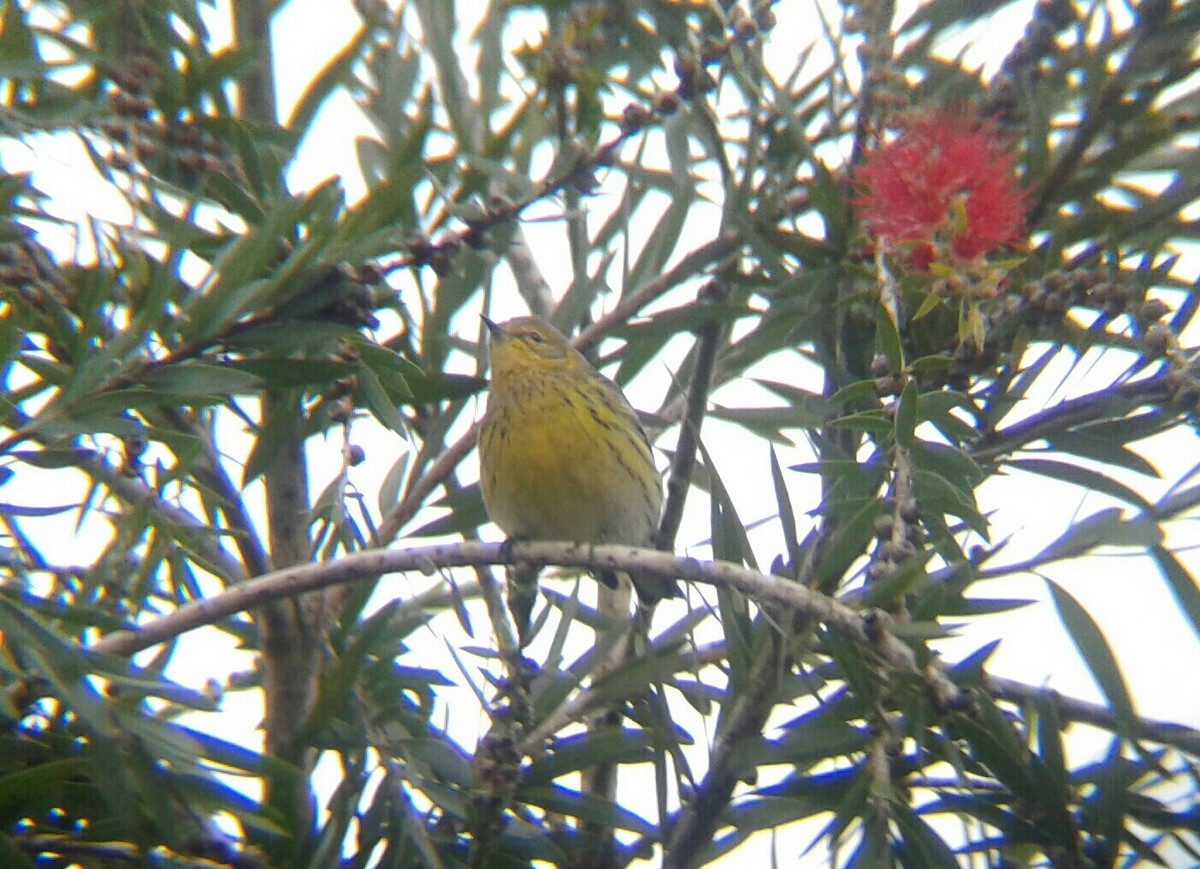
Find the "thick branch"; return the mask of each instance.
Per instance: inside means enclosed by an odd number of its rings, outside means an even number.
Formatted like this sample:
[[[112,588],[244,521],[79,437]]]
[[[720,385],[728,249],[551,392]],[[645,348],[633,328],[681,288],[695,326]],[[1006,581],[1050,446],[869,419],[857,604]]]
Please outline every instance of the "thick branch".
[[[783,605],[825,624],[831,630],[861,643],[874,642],[879,645],[870,613],[860,612],[785,578],[767,575],[727,562],[710,562],[637,547],[546,542],[485,543],[473,541],[416,547],[403,550],[367,550],[325,563],[300,565],[272,572],[204,600],[194,601],[135,630],[112,633],[91,647],[93,651],[127,656],[205,625],[213,624],[236,614],[316,590],[399,572],[418,571],[428,574],[442,568],[496,564],[510,565],[524,562],[613,571],[625,571],[735,588],[755,600]],[[889,646],[884,656],[898,660],[905,655]],[[910,654],[907,668],[915,667]]]
[[[267,752],[308,774],[316,755],[300,736],[316,702],[328,608],[325,594],[269,601],[254,614],[259,630],[265,701],[264,729]],[[307,467],[302,430],[303,417],[299,401],[295,397],[270,393],[263,397],[263,426],[275,414],[283,414],[289,421],[289,432],[263,476],[266,497],[271,566],[277,569],[311,562],[310,520]],[[268,780],[268,802],[288,813],[296,842],[301,842],[312,821],[311,799],[305,775],[297,779]]]
[[[255,63],[243,69],[238,84],[241,117],[263,124],[274,124],[277,118],[277,111],[270,39],[270,20],[273,4],[267,0],[238,0],[233,5],[233,14],[236,44],[242,50],[252,54]]]
[[[94,651],[127,656],[194,629],[245,611],[300,596],[304,593],[391,573],[418,570],[426,574],[441,568],[472,565],[532,563],[586,568],[596,571],[618,571],[725,586],[736,589],[757,602],[781,605],[870,650],[891,668],[920,676],[929,683],[929,690],[949,706],[960,692],[940,671],[920,667],[912,649],[889,632],[890,616],[877,610],[858,611],[784,577],[767,575],[727,562],[709,562],[636,547],[545,542],[486,543],[466,542],[399,550],[368,550],[326,563],[301,565],[281,570],[230,589],[214,597],[191,603],[134,631],[115,632],[89,648]]]

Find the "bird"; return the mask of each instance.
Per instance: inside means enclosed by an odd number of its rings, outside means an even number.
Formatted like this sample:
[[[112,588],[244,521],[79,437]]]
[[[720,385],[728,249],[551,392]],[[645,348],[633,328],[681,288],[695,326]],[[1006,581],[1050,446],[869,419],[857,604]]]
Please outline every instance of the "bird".
[[[662,509],[662,484],[647,435],[622,390],[587,361],[554,326],[535,316],[523,316],[498,324],[483,316],[490,338],[490,391],[479,433],[480,487],[489,518],[510,538],[651,547]],[[660,599],[681,594],[676,580],[659,576],[630,576],[642,607],[653,607]],[[615,586],[616,575],[600,574],[599,580]]]

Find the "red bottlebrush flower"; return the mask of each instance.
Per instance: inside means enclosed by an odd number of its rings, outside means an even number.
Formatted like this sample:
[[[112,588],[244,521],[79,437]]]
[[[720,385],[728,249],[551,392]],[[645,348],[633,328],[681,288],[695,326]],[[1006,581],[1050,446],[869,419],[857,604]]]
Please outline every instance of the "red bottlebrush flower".
[[[948,243],[953,258],[973,260],[1005,245],[1018,243],[1025,237],[1024,214],[1025,192],[1019,189],[1013,176],[1013,158],[1001,143],[993,126],[945,111],[916,116],[901,128],[896,138],[871,152],[857,171],[855,180],[859,195],[855,202],[869,233],[893,246],[936,247],[938,242]],[[923,256],[914,256],[914,265],[928,265],[934,252],[928,249]]]

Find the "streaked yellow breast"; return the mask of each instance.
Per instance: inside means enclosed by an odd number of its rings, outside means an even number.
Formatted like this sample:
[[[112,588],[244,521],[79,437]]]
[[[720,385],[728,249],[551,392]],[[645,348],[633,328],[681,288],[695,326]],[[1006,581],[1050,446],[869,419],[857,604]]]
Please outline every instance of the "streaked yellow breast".
[[[544,376],[517,379],[493,388],[480,436],[481,488],[490,516],[507,535],[525,538],[648,545],[654,532],[661,505],[661,488],[650,449],[622,395],[610,393],[602,380],[577,375],[566,377]]]

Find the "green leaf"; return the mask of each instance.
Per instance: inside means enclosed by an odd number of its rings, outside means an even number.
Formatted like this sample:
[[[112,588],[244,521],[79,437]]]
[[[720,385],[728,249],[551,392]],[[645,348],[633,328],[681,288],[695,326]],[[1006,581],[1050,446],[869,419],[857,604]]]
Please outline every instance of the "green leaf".
[[[450,740],[431,736],[407,740],[405,744],[406,754],[412,759],[427,765],[433,775],[445,783],[449,783],[465,788],[470,786],[474,776],[470,757],[459,747]]]
[[[327,359],[316,358],[318,354],[327,356],[339,341],[360,338],[360,332],[344,324],[324,320],[271,318],[263,322],[238,329],[224,340],[226,347],[257,351],[274,357],[266,360],[244,359],[233,364],[252,372],[256,371],[255,365],[283,362],[289,364],[296,361],[311,365],[323,364],[349,367],[349,363],[340,363]]]
[[[1200,639],[1200,590],[1195,579],[1187,568],[1168,550],[1159,545],[1148,548],[1148,553],[1157,565],[1179,606],[1180,611],[1187,617],[1196,636]]]
[[[358,367],[358,388],[355,394],[371,412],[380,423],[403,436],[407,435],[408,425],[374,370],[364,362]]]
[[[1136,491],[1113,478],[1107,475],[1076,464],[1049,459],[1021,458],[1013,458],[1007,463],[1008,467],[1017,469],[1052,479],[1064,481],[1088,490],[1099,492],[1148,512],[1152,510],[1150,503]]]
[[[801,555],[796,520],[789,494],[776,451],[773,446],[770,450],[770,464],[779,520],[790,564],[799,565]]]
[[[236,367],[273,389],[286,389],[298,387],[324,387],[336,380],[347,376],[355,371],[355,366],[349,363],[323,359],[295,358],[277,358],[246,359],[232,364]]]
[[[89,661],[75,645],[58,636],[42,621],[4,597],[0,597],[0,629],[40,675],[51,683],[54,693],[89,729],[97,738],[109,738],[115,735],[115,726],[105,711],[103,699],[85,677],[90,673]]]
[[[988,536],[987,522],[979,512],[976,503],[973,489],[966,485],[960,485],[939,473],[927,469],[915,468],[913,474],[913,485],[918,502],[922,509],[959,517],[968,523],[971,528],[984,537]]]
[[[1076,558],[1102,546],[1121,546],[1141,548],[1158,547],[1162,541],[1162,529],[1155,523],[1146,518],[1138,517],[1128,520],[1124,519],[1121,508],[1112,507],[1098,512],[1072,525],[1057,539],[1029,561],[1034,564],[1041,565],[1054,561]]]
[[[246,461],[242,483],[243,488],[251,483],[265,472],[289,438],[294,435],[294,429],[298,422],[298,401],[286,399],[282,394],[271,403],[271,411],[261,427],[257,430],[255,442]]]
[[[964,449],[932,441],[918,440],[913,444],[912,455],[915,467],[929,471],[952,483],[958,489],[964,493],[971,493],[985,478],[984,472]]]
[[[982,616],[1002,613],[1029,606],[1038,602],[1036,599],[1022,598],[969,598],[963,599],[959,605],[948,605],[941,609],[941,615],[950,616]]]
[[[978,715],[958,714],[954,716],[955,728],[968,742],[972,758],[985,766],[988,772],[1012,791],[1013,795],[1036,804],[1038,800],[1037,784],[1029,767],[1029,754],[1009,719],[986,693],[974,692],[978,708]]]
[[[753,832],[773,829],[793,822],[810,818],[827,810],[823,802],[804,797],[776,797],[772,796],[737,802],[729,808],[729,824],[736,832],[735,836],[729,844],[735,844],[745,840]],[[705,854],[706,863],[714,855]]]
[[[298,292],[304,288],[304,279],[318,272],[314,259],[326,240],[314,234],[292,249],[284,259],[281,255],[286,241],[293,237],[296,227],[312,216],[319,215],[321,219],[312,221],[314,226],[330,229],[334,224],[331,214],[335,206],[334,198],[341,194],[337,180],[330,180],[301,196],[284,198],[273,203],[263,222],[230,245],[215,264],[215,275],[202,292],[194,293],[185,310],[184,340],[198,344],[222,334],[235,322],[250,313],[261,313],[279,303],[288,290]]]
[[[1042,784],[1043,804],[1048,807],[1061,807],[1054,810],[1059,816],[1059,821],[1067,821],[1067,831],[1071,830],[1066,808],[1070,803],[1071,784],[1063,739],[1063,727],[1055,701],[1046,694],[1038,694],[1035,698],[1037,733],[1037,758],[1039,762],[1034,766],[1034,770]]]
[[[866,727],[849,723],[844,717],[847,713],[846,704],[835,706],[831,704],[794,718],[779,728],[783,734],[777,739],[764,741],[757,752],[747,754],[758,765],[788,763],[798,770],[805,770],[834,758],[846,756],[862,751],[872,737]]]
[[[1134,795],[1134,783],[1146,773],[1129,762],[1125,755],[1124,741],[1119,738],[1112,738],[1106,758],[1087,777],[1095,782],[1096,790],[1094,798],[1090,800],[1085,810],[1090,829],[1104,838],[1108,851],[1115,856],[1119,842],[1128,841],[1131,832],[1127,829],[1128,822],[1136,816],[1136,812],[1131,812],[1130,802],[1139,802],[1146,797],[1142,794]],[[1168,865],[1160,860],[1147,860],[1146,862]]]
[[[658,836],[657,828],[642,818],[623,808],[597,796],[576,792],[560,786],[531,786],[518,788],[517,799],[530,805],[611,828],[626,830],[657,840]]]
[[[863,818],[868,812],[868,799],[871,795],[874,782],[873,778],[865,763],[860,761],[855,767],[853,783],[837,806],[834,818],[830,822],[823,834],[833,841],[838,840],[855,818]],[[867,864],[866,865],[884,865],[881,863]],[[883,844],[886,849],[886,838]]]
[[[815,419],[799,413],[795,408],[788,407],[770,408],[730,408],[714,405],[708,413],[711,417],[728,421],[739,425],[752,434],[767,441],[785,446],[794,446],[793,442],[781,432],[786,428],[801,428],[814,430],[820,426]]]
[[[449,534],[462,534],[474,531],[489,521],[478,483],[464,487],[431,504],[432,507],[444,507],[450,509],[450,513],[433,519],[406,534],[413,537],[439,537]]]
[[[833,428],[841,428],[861,431],[875,435],[882,439],[894,434],[895,426],[894,422],[887,417],[882,408],[853,413],[838,417],[827,422],[827,426]]]
[[[688,661],[685,650],[680,649],[666,649],[633,657],[595,681],[591,691],[594,702],[600,705],[607,701],[623,702],[646,691],[648,685],[660,684],[687,667]]]
[[[1161,477],[1157,467],[1127,446],[1129,441],[1147,437],[1163,429],[1166,422],[1164,414],[1154,412],[1114,421],[1110,424],[1099,424],[1080,429],[1054,434],[1048,440],[1053,450],[1119,467],[1153,478]],[[1136,427],[1124,423],[1136,423]]]
[[[844,405],[852,405],[868,399],[877,402],[877,395],[875,389],[875,384],[873,380],[862,380],[851,383],[837,390],[827,400],[827,405],[833,409]]]
[[[310,79],[305,91],[297,101],[285,126],[302,135],[307,132],[318,110],[337,88],[349,86],[353,81],[353,67],[359,60],[364,48],[375,35],[370,28],[360,26],[354,36],[345,42],[340,50],[328,60],[320,71]],[[394,100],[402,100],[409,96],[409,90],[388,91]]]
[[[979,684],[985,677],[984,666],[1000,645],[1001,640],[995,640],[983,646],[952,666],[950,674],[958,683]]]
[[[150,368],[140,379],[144,386],[158,393],[183,399],[196,398],[200,399],[221,397],[238,394],[254,394],[263,387],[263,381],[255,374],[227,365],[218,365],[194,361],[186,361],[175,364]]]
[[[974,417],[977,408],[968,397],[953,391],[944,390],[920,395],[920,421],[929,421],[952,444],[968,443],[978,438],[979,432],[971,421]],[[956,410],[962,411],[962,415],[952,412]]]
[[[1052,580],[1045,579],[1046,583],[1062,621],[1098,686],[1107,699],[1116,716],[1120,732],[1128,739],[1136,733],[1137,721],[1132,699],[1129,693],[1118,663],[1099,626],[1073,596]]]
[[[882,303],[876,305],[876,339],[878,352],[887,358],[891,371],[900,372],[904,370],[904,355],[900,338],[894,321]]]
[[[909,379],[905,385],[898,402],[895,417],[895,435],[897,445],[904,450],[912,447],[914,440],[916,426],[920,418],[920,405],[921,399],[915,380]]]
[[[896,845],[896,850],[904,869],[956,869],[960,865],[958,858],[944,840],[921,818],[903,804],[892,803],[889,808],[891,817],[899,832],[899,841]]]
[[[14,841],[12,837],[6,832],[0,831],[0,863],[13,869],[37,869],[39,864],[34,862]],[[11,5],[15,9],[15,4]]]
[[[904,596],[918,590],[928,580],[924,561],[918,558],[911,558],[899,565],[890,574],[869,583],[863,590],[861,597],[856,601],[856,605],[863,608],[887,607]]]
[[[653,756],[652,752],[656,736],[651,732],[626,728],[601,728],[589,732],[556,738],[550,751],[530,764],[527,776],[528,783],[532,785],[547,785],[563,775],[580,771],[600,763],[627,764],[649,762]]]
[[[825,593],[830,593],[839,585],[854,562],[865,553],[870,542],[874,538],[874,521],[882,513],[882,502],[876,498],[859,503],[860,507],[836,526],[829,548],[817,567],[814,577],[815,585]]]
[[[393,404],[425,404],[462,399],[479,392],[487,383],[484,379],[477,377],[427,371],[390,349],[360,338],[354,344],[360,356],[360,366],[371,368]]]

